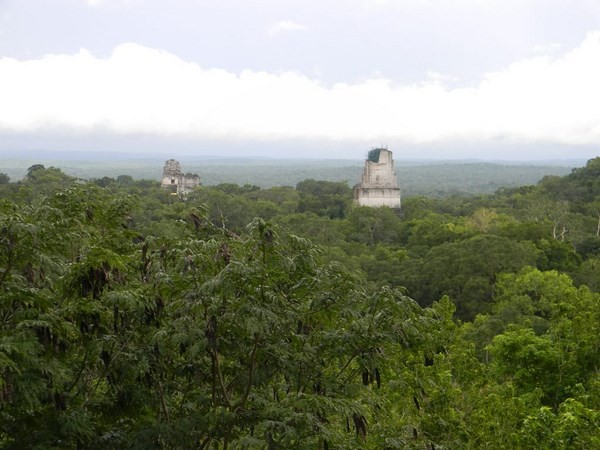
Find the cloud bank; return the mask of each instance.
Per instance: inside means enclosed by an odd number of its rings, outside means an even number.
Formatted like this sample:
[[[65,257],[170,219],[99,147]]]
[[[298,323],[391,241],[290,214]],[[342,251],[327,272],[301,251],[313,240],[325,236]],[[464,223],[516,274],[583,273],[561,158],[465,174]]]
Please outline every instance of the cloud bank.
[[[284,20],[277,23],[270,27],[268,31],[268,35],[272,37],[281,34],[286,33],[307,31],[308,27],[304,25],[288,20]]]
[[[418,144],[459,141],[480,142],[554,143],[576,145],[594,144],[600,141],[600,31],[593,31],[578,46],[557,56],[539,56],[515,62],[501,71],[485,74],[477,85],[458,88],[448,87],[444,76],[425,76],[421,83],[400,86],[390,80],[377,78],[354,84],[341,83],[326,85],[315,79],[293,72],[271,73],[248,71],[233,73],[217,69],[207,69],[166,52],[130,43],[119,45],[108,58],[98,58],[84,49],[73,55],[50,55],[34,60],[0,59],[0,132],[20,133],[67,132],[124,135],[137,133],[185,138],[278,140],[287,139],[367,140],[374,142],[397,140]]]

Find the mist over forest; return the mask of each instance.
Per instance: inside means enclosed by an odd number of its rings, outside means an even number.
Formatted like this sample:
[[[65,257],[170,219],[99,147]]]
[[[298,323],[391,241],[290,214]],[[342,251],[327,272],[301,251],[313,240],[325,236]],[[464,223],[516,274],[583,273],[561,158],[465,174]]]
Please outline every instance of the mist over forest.
[[[425,195],[437,197],[458,194],[469,194],[492,193],[502,187],[513,187],[534,184],[547,175],[567,175],[573,168],[586,162],[575,160],[532,161],[525,163],[521,161],[490,162],[486,161],[451,161],[407,160],[397,159],[395,166],[403,196]],[[325,181],[344,182],[351,186],[359,182],[363,168],[364,160],[334,159],[321,159],[224,158],[214,157],[199,159],[188,157],[179,158],[185,171],[199,174],[203,185],[210,186],[223,183],[248,184],[266,188],[278,186],[294,186],[303,179],[312,178]],[[61,155],[64,159],[56,159],[40,156],[36,159],[7,158],[0,160],[0,171],[6,174],[13,180],[18,180],[26,176],[28,167],[38,163],[58,167],[66,174],[82,179],[98,179],[104,177],[116,177],[125,173],[135,179],[160,180],[164,160],[173,157],[168,155],[163,159],[134,158],[121,156],[112,159],[104,153],[79,160],[67,153]]]

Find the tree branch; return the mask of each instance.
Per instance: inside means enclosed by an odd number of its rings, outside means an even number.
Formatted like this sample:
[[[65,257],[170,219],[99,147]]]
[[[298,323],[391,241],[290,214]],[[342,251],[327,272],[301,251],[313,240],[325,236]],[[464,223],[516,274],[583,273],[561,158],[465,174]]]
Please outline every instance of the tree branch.
[[[211,352],[211,356],[215,365],[218,380],[225,400],[228,407],[231,408],[232,405],[224,381],[220,365],[219,358],[217,352],[213,350]]]
[[[335,377],[337,378],[347,369],[350,364],[358,355],[356,354],[354,354],[346,363],[343,368],[339,371],[337,376]]]
[[[241,399],[237,403],[235,407],[236,410],[244,405],[249,395],[252,386],[256,360],[256,355],[258,347],[258,342],[259,338],[256,334],[253,347],[250,357],[250,365],[248,371],[249,375],[247,384],[243,395]]]

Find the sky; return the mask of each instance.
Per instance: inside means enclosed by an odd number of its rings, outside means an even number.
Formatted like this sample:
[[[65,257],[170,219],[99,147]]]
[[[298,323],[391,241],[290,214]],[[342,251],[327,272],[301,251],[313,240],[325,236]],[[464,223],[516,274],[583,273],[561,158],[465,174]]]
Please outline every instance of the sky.
[[[30,151],[66,151],[75,154],[110,153],[329,158],[362,158],[371,147],[387,146],[398,157],[409,159],[500,159],[523,160],[591,158],[600,154],[600,0],[126,0],[0,0],[0,157],[12,157]]]

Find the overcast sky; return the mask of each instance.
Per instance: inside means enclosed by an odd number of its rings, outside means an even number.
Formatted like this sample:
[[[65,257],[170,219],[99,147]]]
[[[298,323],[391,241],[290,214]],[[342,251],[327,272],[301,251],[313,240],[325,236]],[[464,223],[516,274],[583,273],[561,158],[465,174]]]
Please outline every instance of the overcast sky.
[[[223,149],[237,155],[355,158],[374,146],[386,145],[402,158],[458,158],[513,159],[590,158],[600,154],[600,0],[90,0],[0,0],[0,155],[14,155],[23,150],[56,150],[182,153],[218,156]]]

